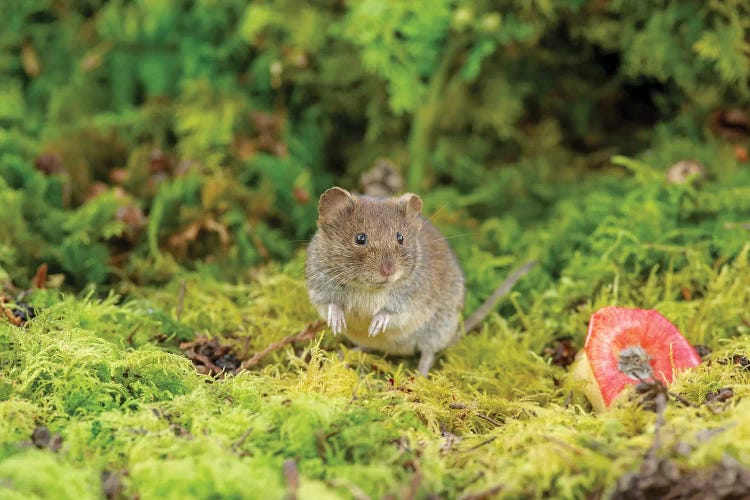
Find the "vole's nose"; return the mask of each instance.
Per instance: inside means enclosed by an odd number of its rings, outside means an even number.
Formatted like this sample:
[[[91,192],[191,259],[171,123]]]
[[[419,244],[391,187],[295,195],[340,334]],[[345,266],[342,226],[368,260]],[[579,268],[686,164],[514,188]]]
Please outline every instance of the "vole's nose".
[[[380,270],[381,274],[385,277],[391,276],[394,272],[395,270],[395,266],[393,262],[391,261],[384,261],[380,266]]]

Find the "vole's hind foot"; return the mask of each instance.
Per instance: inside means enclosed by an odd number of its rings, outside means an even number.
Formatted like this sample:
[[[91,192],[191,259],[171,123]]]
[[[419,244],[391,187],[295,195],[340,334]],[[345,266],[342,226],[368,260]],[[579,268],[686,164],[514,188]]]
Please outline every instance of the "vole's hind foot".
[[[378,333],[385,332],[390,319],[389,313],[379,312],[373,318],[369,326],[368,331],[368,336],[372,337],[377,335]]]
[[[418,365],[418,372],[422,375],[426,377],[434,362],[435,357],[435,353],[431,351],[422,351]]]
[[[334,335],[343,332],[346,328],[346,323],[344,314],[343,309],[339,305],[331,303],[328,308],[327,324],[331,328]]]

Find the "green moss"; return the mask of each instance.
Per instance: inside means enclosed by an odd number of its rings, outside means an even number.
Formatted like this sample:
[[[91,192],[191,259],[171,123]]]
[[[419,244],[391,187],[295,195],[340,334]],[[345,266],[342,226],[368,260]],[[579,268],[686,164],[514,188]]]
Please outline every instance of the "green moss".
[[[94,499],[101,498],[99,481],[97,472],[83,466],[76,466],[64,463],[56,457],[46,452],[35,450],[27,450],[4,460],[0,464],[0,496],[11,499],[32,498],[69,498]]]
[[[567,395],[564,370],[550,365],[535,347],[546,330],[524,332],[520,318],[490,321],[481,333],[465,338],[447,351],[430,379],[414,378],[411,365],[369,354],[325,349],[315,341],[298,357],[287,348],[263,369],[205,384],[184,359],[146,344],[135,349],[103,339],[77,325],[102,321],[91,311],[118,307],[125,318],[141,299],[120,306],[83,299],[68,299],[47,309],[25,330],[3,326],[5,345],[13,345],[18,364],[5,374],[12,396],[0,404],[4,459],[0,475],[13,493],[25,494],[46,483],[25,482],[24,470],[30,460],[41,460],[45,478],[55,482],[58,474],[71,475],[66,487],[92,493],[100,470],[127,470],[125,493],[145,497],[244,497],[254,490],[279,498],[288,491],[281,464],[294,459],[301,476],[300,491],[343,499],[359,489],[372,496],[403,495],[413,487],[422,494],[455,495],[457,491],[480,492],[501,484],[503,495],[577,497],[594,491],[607,492],[621,474],[637,468],[651,442],[655,416],[628,403],[601,416],[589,414],[585,404],[561,407]],[[715,339],[711,362],[681,376],[671,389],[694,403],[702,403],[709,391],[731,385],[736,396],[716,414],[706,408],[670,407],[663,433],[663,453],[676,457],[689,466],[708,466],[728,454],[748,464],[747,426],[741,422],[750,385],[750,375],[736,365],[718,363],[736,354],[748,355],[750,348],[743,336],[723,343]],[[62,433],[64,440],[58,458],[45,451],[22,451],[34,428],[41,422]],[[689,324],[701,308],[684,308],[677,301],[671,311],[677,323]],[[236,305],[266,312],[285,305],[271,292],[252,306]],[[682,440],[695,449],[687,458],[672,450]],[[700,433],[707,428],[724,428],[708,441]],[[232,287],[217,303],[230,304],[237,291]],[[662,295],[663,291],[650,291],[647,279],[642,293]],[[201,321],[196,313],[180,321]],[[258,282],[273,291],[272,280]],[[741,258],[732,269],[744,267]]]
[[[644,244],[647,238],[660,238],[658,228],[631,238],[624,229],[587,240],[555,230],[552,223],[536,232],[543,244],[577,241],[581,245],[562,264],[559,279],[550,277],[550,262],[535,271],[501,307],[502,316],[492,315],[480,332],[464,338],[443,353],[429,379],[414,376],[414,360],[353,351],[326,332],[308,344],[278,350],[251,371],[211,381],[197,374],[176,344],[202,334],[231,345],[236,356],[248,356],[280,338],[297,332],[317,316],[307,301],[301,271],[302,253],[284,266],[272,267],[244,284],[232,284],[196,273],[183,273],[162,287],[131,287],[126,301],[112,294],[101,301],[89,295],[60,297],[45,291],[27,297],[39,312],[23,329],[0,323],[0,345],[3,351],[0,410],[0,484],[11,495],[38,494],[65,475],[70,494],[99,496],[101,471],[128,471],[123,480],[126,495],[148,498],[220,497],[243,498],[260,491],[275,499],[288,493],[283,462],[293,460],[300,475],[299,492],[322,498],[349,498],[362,492],[373,497],[438,494],[445,496],[493,490],[506,497],[550,495],[571,498],[610,492],[619,477],[638,468],[653,440],[655,415],[627,400],[603,415],[594,415],[563,368],[553,365],[544,350],[554,339],[570,335],[575,346],[582,346],[589,314],[606,303],[656,308],[672,320],[693,343],[705,343],[714,351],[703,365],[680,376],[670,388],[697,407],[669,403],[659,454],[689,468],[711,466],[727,455],[750,467],[749,431],[744,419],[750,387],[750,373],[734,360],[750,354],[745,318],[750,272],[747,243],[717,260],[699,237],[692,246],[689,234],[674,253],[668,243]],[[57,452],[29,450],[32,431],[41,424],[62,435],[64,444]],[[588,219],[586,200],[558,204],[557,210]],[[709,392],[731,386],[735,396],[726,402],[705,404]],[[43,479],[35,481],[25,468],[40,462]],[[647,188],[637,199],[661,196],[662,190]],[[619,227],[621,220],[605,218],[603,224]],[[530,236],[514,244],[529,245]]]
[[[193,498],[221,498],[236,499],[266,496],[270,498],[282,498],[286,490],[281,477],[277,469],[264,460],[242,459],[235,457],[217,457],[211,455],[211,450],[207,450],[204,454],[177,459],[163,459],[149,458],[134,465],[130,470],[131,483],[146,486],[137,490],[140,496],[147,498],[166,498],[170,499]]]

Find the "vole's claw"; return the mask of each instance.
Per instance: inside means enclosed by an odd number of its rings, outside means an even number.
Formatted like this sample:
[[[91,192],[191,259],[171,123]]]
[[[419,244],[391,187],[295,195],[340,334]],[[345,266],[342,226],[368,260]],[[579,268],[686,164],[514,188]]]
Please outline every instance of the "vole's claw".
[[[328,308],[327,325],[331,328],[334,335],[336,335],[346,329],[346,323],[344,313],[341,307],[335,304],[331,303]]]
[[[368,329],[368,336],[375,336],[381,332],[385,332],[390,318],[387,313],[377,313],[373,318]]]

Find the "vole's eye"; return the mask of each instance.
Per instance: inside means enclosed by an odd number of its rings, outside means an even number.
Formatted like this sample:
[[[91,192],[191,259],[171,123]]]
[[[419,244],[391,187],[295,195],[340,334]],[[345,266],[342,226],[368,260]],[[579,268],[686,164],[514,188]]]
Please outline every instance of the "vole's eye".
[[[360,233],[356,235],[355,239],[355,243],[358,245],[365,245],[367,241],[367,235],[364,233]]]
[[[399,244],[403,244],[404,240],[402,233],[398,232],[396,234],[396,239]]]

